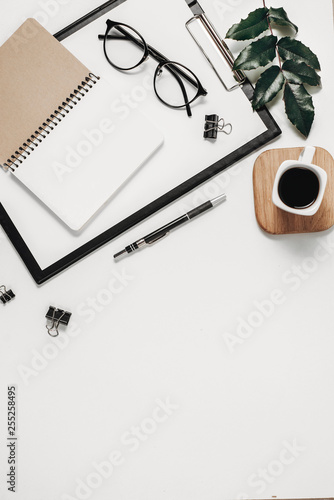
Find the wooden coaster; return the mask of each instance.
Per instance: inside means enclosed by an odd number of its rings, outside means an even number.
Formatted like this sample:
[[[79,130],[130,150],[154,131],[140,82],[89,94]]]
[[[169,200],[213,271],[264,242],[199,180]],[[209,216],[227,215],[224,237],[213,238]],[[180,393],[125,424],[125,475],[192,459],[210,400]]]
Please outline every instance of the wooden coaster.
[[[275,149],[266,151],[257,158],[254,165],[253,174],[253,179],[254,201],[256,218],[258,223],[263,230],[271,234],[283,234],[316,232],[328,229],[334,225],[334,162],[333,158],[327,150],[317,147],[313,160],[313,163],[323,168],[327,173],[328,177],[324,197],[320,207],[316,214],[312,216],[305,216],[292,214],[284,211],[276,207],[272,201],[272,192],[275,176],[278,169],[282,162],[286,160],[297,160],[303,148],[297,148]]]

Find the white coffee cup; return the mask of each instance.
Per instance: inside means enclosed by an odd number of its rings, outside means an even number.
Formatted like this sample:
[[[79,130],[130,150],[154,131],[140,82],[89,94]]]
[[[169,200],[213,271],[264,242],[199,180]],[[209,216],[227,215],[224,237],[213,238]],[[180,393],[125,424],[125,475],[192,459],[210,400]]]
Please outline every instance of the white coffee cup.
[[[316,147],[306,146],[297,160],[288,160],[283,162],[278,169],[274,182],[272,194],[272,202],[279,208],[287,212],[300,215],[311,216],[315,214],[319,208],[323,199],[324,194],[327,181],[327,174],[325,170],[318,166],[312,163]],[[314,200],[303,206],[298,206],[298,201],[306,200],[308,195],[311,199],[313,194]],[[294,179],[294,184],[289,186],[289,179]],[[295,195],[296,203],[291,203]],[[286,196],[283,196],[283,185]],[[289,199],[289,204],[286,200]]]

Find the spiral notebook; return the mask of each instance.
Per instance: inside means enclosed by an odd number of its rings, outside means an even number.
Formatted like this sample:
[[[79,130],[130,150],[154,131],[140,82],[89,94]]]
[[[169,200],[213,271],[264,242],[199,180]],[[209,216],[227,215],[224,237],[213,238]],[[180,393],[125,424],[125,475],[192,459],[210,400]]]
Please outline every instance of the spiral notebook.
[[[28,19],[0,48],[0,165],[11,175],[20,181],[73,230],[80,230],[152,154],[163,142],[162,134],[149,120],[136,110],[132,110],[125,121],[113,109],[113,104],[119,96],[119,91],[89,70],[34,19]]]

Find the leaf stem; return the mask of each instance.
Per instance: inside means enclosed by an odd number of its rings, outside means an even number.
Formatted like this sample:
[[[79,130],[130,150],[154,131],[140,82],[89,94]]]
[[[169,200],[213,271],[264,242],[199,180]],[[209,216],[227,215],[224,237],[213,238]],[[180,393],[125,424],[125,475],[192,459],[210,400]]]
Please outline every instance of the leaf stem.
[[[280,69],[282,72],[282,65],[280,56],[276,44],[276,46],[275,48],[278,60]],[[267,13],[267,20],[270,31],[272,35],[274,35],[273,32],[270,21],[269,16]],[[266,7],[265,0],[263,0],[263,5],[265,9]]]

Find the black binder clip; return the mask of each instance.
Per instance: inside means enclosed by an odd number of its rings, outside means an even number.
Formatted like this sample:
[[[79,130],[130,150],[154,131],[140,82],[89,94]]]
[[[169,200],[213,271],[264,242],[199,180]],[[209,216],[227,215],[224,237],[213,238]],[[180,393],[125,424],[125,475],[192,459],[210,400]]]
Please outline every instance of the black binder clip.
[[[204,138],[207,139],[216,139],[218,132],[224,132],[228,136],[232,131],[232,125],[229,123],[225,124],[224,118],[219,118],[218,114],[212,114],[210,115],[205,115]]]
[[[48,311],[46,315],[47,320],[49,320],[50,326],[47,321],[46,328],[50,336],[55,337],[59,335],[58,328],[60,324],[67,326],[71,317],[71,313],[54,307],[50,306]]]
[[[0,298],[1,302],[5,305],[6,303],[11,301],[15,296],[15,295],[12,290],[7,290],[5,286],[3,285],[1,286],[0,287]]]

